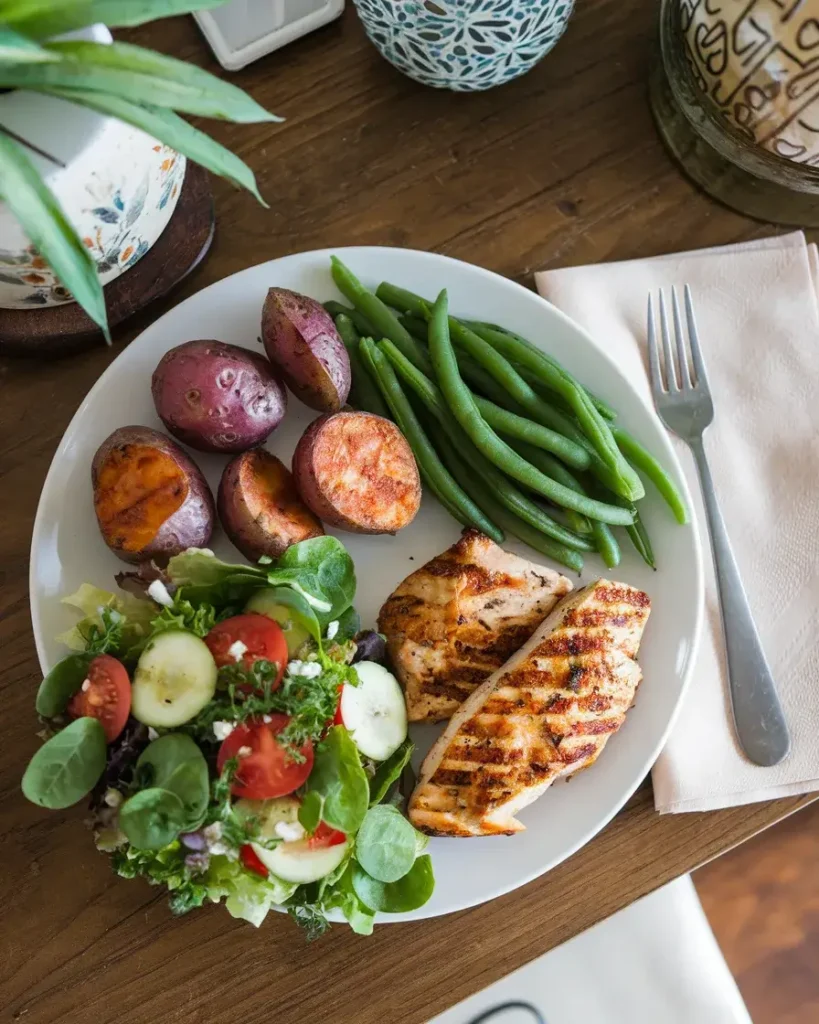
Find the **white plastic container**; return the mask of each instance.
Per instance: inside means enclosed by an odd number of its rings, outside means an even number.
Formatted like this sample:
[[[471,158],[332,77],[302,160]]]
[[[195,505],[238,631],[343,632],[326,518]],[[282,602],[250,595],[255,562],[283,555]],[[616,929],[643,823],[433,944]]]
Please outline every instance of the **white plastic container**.
[[[193,13],[195,18],[221,65],[228,70],[238,70],[250,63],[339,17],[344,9],[344,0],[233,0],[215,9]]]

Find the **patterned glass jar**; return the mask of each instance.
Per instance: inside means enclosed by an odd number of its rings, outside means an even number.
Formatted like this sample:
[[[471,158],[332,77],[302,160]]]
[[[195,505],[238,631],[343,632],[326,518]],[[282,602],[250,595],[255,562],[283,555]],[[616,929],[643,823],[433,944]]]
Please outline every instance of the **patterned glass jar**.
[[[527,72],[552,49],[564,31],[572,11],[574,0],[353,0],[369,38],[387,60],[404,73],[425,85],[459,91],[484,90],[511,80]]]
[[[660,11],[660,45],[651,76],[651,101],[661,136],[689,176],[715,198],[753,217],[803,226],[819,225],[819,0],[662,0]]]

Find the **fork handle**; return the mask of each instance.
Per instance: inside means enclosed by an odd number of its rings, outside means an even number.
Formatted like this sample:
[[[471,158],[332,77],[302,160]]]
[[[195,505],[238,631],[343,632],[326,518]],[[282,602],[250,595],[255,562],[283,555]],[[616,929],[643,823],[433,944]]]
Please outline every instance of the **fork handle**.
[[[717,499],[702,439],[691,443],[701,483],[715,567],[724,638],[727,655],[727,668],[732,709],[737,737],[747,757],[759,766],[772,766],[783,760],[790,750],[790,736],[773,678],[762,647]]]

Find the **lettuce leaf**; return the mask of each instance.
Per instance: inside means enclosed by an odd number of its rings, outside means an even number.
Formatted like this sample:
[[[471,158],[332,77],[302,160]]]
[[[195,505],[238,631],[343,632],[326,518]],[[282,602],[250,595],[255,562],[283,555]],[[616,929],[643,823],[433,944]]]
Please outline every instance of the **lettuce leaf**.
[[[281,904],[293,895],[297,886],[269,875],[267,879],[246,870],[236,861],[224,856],[213,856],[203,880],[210,900],[217,903],[224,897],[226,908],[232,917],[247,921],[257,927],[261,925],[273,905]]]
[[[109,609],[117,612],[123,617],[121,642],[118,654],[134,649],[138,650],[151,632],[151,623],[157,614],[157,607],[152,601],[139,598],[124,591],[118,594],[107,591],[88,583],[82,583],[78,590],[62,599],[62,603],[77,609],[83,614],[83,618],[68,630],[55,638],[74,651],[85,651],[89,639],[94,629],[102,630],[104,625],[100,610]]]

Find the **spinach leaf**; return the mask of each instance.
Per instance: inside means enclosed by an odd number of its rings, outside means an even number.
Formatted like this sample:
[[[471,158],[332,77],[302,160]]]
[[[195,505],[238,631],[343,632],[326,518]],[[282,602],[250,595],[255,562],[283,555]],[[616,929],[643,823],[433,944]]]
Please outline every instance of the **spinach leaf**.
[[[313,833],[319,825],[324,802],[322,796],[316,791],[309,791],[305,795],[299,807],[298,816],[299,822],[308,833]]]
[[[338,628],[333,638],[333,642],[342,643],[353,638],[360,629],[360,616],[354,607],[350,606],[346,611],[339,616],[338,620]]]
[[[363,903],[357,894],[353,886],[353,863],[349,862],[342,875],[329,891],[324,894],[322,905],[325,910],[339,908],[353,931],[358,934],[368,935],[372,933],[375,915],[373,911]]]
[[[321,536],[302,541],[288,548],[267,576],[271,584],[295,582],[314,598],[328,602],[330,606],[326,612],[314,608],[322,625],[340,617],[352,604],[355,596],[356,582],[352,559],[340,541],[331,536]]]
[[[186,810],[180,797],[169,790],[153,787],[139,791],[125,801],[119,811],[119,825],[131,844],[138,849],[151,850],[159,850],[171,843],[186,826]]]
[[[45,743],[31,759],[22,779],[23,794],[33,803],[51,809],[61,809],[75,804],[90,792],[105,769],[106,743],[104,731],[99,721],[87,716],[75,720]]]
[[[52,718],[62,713],[66,708],[71,698],[81,687],[92,659],[91,655],[83,653],[72,653],[62,660],[45,676],[38,690],[35,704],[37,712],[45,718]]]
[[[403,770],[410,760],[415,746],[410,739],[406,739],[396,751],[385,761],[379,764],[369,783],[370,791],[370,807],[374,806],[384,800],[392,787],[399,779]]]
[[[308,792],[316,792],[323,800],[321,817],[327,824],[348,834],[356,833],[367,812],[369,800],[369,787],[366,774],[361,764],[359,753],[346,729],[337,725],[328,731],[326,736],[315,748],[314,766],[307,783]]]
[[[179,799],[184,812],[180,827],[193,828],[199,825],[207,810],[210,794],[210,786],[207,762],[201,750],[191,737],[182,733],[169,733],[153,741],[141,754],[136,765],[136,780],[143,786],[170,792]]]
[[[226,563],[216,557],[206,549],[190,548],[170,558],[166,571],[172,582],[179,587],[189,587],[200,588],[215,587],[223,584],[232,577],[243,577],[247,580],[254,579],[264,581],[266,573],[264,569],[253,566]]]
[[[372,910],[388,913],[403,913],[417,909],[425,904],[431,896],[434,888],[434,877],[430,855],[424,855],[417,859],[408,873],[395,882],[385,883],[375,879],[360,865],[353,861],[352,874],[352,882],[355,892],[364,905]]]
[[[356,858],[367,873],[378,881],[386,883],[396,882],[410,871],[416,857],[416,830],[397,808],[390,805],[378,805],[368,810],[356,838]]]

